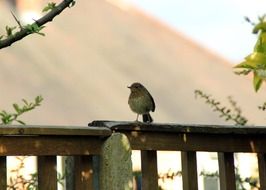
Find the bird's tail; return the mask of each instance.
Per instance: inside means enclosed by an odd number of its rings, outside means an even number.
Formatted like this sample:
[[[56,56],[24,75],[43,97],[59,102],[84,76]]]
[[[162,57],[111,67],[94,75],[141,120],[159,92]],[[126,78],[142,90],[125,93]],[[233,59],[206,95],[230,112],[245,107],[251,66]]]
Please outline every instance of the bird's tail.
[[[145,114],[142,115],[143,119],[143,122],[149,123],[153,122],[153,119],[149,113]]]

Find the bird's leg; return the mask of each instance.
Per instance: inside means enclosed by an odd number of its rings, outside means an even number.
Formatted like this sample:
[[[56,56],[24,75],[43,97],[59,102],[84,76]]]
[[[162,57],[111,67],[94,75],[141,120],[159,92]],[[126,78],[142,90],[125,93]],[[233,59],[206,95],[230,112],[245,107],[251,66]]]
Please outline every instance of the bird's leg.
[[[137,114],[136,122],[138,122],[138,120],[139,114]]]

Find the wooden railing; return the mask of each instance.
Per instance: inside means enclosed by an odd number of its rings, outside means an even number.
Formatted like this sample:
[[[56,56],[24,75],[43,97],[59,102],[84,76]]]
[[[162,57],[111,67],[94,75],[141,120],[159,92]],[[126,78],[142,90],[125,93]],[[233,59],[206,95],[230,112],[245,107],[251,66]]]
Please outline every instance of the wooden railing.
[[[110,141],[121,134],[126,137],[132,149],[141,151],[142,179],[142,190],[154,190],[158,189],[157,150],[181,151],[183,190],[197,190],[198,188],[196,151],[218,152],[220,187],[221,190],[236,190],[234,162],[234,153],[241,152],[248,152],[257,153],[258,157],[258,162],[260,186],[260,190],[266,190],[266,128],[262,127],[240,127],[230,126],[196,125],[158,124],[148,124],[129,122],[94,121],[87,127],[66,127],[24,126],[20,127],[10,126],[3,126],[0,130],[0,189],[6,189],[6,156],[21,155],[33,155],[38,157],[38,190],[53,190],[57,189],[56,168],[56,156],[74,156],[73,183],[71,189],[82,190],[93,189],[97,190],[98,186],[94,184],[93,176],[97,173],[93,164],[93,156],[98,155],[102,158],[105,158],[108,151],[115,154],[116,149],[122,149],[128,145],[126,140],[121,141],[121,147],[107,141]],[[101,189],[117,189],[115,181],[120,179],[121,175],[132,176],[132,171],[127,170],[119,172],[108,171],[104,170],[105,172],[98,172],[98,180],[103,182],[107,178],[112,178],[112,182],[104,185],[100,185]],[[122,163],[119,159],[124,159],[124,157],[110,156],[108,159],[118,159],[109,163],[126,164],[125,167],[131,167],[129,162]],[[131,189],[131,181],[120,180],[120,183],[126,182],[129,185],[124,189]],[[99,168],[109,166],[101,161]],[[109,168],[113,170],[124,168],[119,165],[118,168]],[[103,146],[107,146],[106,151],[103,151]]]
[[[16,127],[14,126],[2,126],[0,129],[0,190],[5,190],[7,186],[6,160],[6,156],[23,155],[30,155],[37,156],[38,190],[57,190],[57,184],[56,157],[57,155],[66,156],[75,156],[75,173],[73,181],[74,185],[74,189],[78,190],[89,189],[93,189],[92,176],[92,155],[99,155],[101,151],[101,147],[105,139],[106,138],[111,135],[111,131],[106,128],[84,127],[77,127],[29,126]]]
[[[234,153],[240,152],[251,153],[257,153],[260,185],[260,190],[266,190],[266,128],[253,126],[249,127],[205,125],[189,125],[167,124],[153,124],[113,122],[96,121],[91,124],[94,126],[103,126],[124,134],[128,137],[133,150],[141,150],[142,180],[142,189],[149,190],[158,189],[157,160],[156,150],[181,151],[182,170],[183,190],[198,190],[196,151],[217,152],[218,154],[219,173],[220,185],[220,190],[235,190],[236,188],[234,160]]]

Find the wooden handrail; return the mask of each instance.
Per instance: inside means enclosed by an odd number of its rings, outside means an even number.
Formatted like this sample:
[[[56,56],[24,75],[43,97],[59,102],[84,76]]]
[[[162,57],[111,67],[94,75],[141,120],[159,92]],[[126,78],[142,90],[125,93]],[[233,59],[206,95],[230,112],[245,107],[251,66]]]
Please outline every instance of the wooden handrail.
[[[54,135],[59,136],[101,136],[103,137],[110,136],[112,132],[109,128],[105,127],[100,127],[102,128],[96,127],[76,126],[44,126],[30,125],[20,126],[22,125],[17,126],[13,125],[9,126],[2,125],[0,129],[0,136],[6,136],[19,135],[23,136],[23,135],[27,136],[31,135],[32,136],[36,135],[41,136],[47,135],[52,136]]]
[[[43,190],[51,189],[52,190],[56,190],[57,188],[56,156],[75,156],[75,178],[73,181],[75,189],[88,189],[88,187],[92,187],[92,177],[89,172],[91,172],[92,161],[91,156],[94,155],[100,155],[102,146],[107,138],[113,133],[109,128],[90,127],[60,126],[2,126],[0,130],[0,189],[6,189],[7,182],[6,173],[6,156],[25,155],[32,155],[37,156],[38,170],[38,189]],[[83,158],[91,158],[85,160]]]
[[[266,127],[256,127],[251,126],[247,127],[239,126],[211,125],[191,125],[169,124],[146,124],[139,122],[124,122],[102,121],[94,121],[89,125],[107,127],[114,131],[123,133],[127,135],[131,143],[132,149],[139,150],[166,150],[189,151],[223,152],[252,152],[257,153],[262,152],[262,153],[266,152]]]
[[[89,124],[89,125],[109,128],[113,131],[125,134],[129,140],[133,150],[150,151],[164,150],[177,151],[182,151],[182,159],[183,190],[198,190],[197,177],[196,151],[217,152],[219,161],[220,185],[220,190],[232,190],[236,189],[234,165],[234,158],[233,154],[239,152],[254,153],[258,153],[258,164],[261,190],[266,190],[266,141],[266,127],[260,126],[237,126],[215,125],[193,125],[149,123],[133,122],[96,121]],[[150,177],[148,182],[145,178],[142,178],[144,184],[142,189],[147,190],[152,189],[155,185],[150,185],[149,181],[152,181],[151,176],[157,176],[154,174],[148,173],[143,176],[150,176]],[[152,163],[152,160],[156,160],[156,154],[154,154],[153,158],[142,160],[146,164]],[[146,170],[141,171],[146,173]]]

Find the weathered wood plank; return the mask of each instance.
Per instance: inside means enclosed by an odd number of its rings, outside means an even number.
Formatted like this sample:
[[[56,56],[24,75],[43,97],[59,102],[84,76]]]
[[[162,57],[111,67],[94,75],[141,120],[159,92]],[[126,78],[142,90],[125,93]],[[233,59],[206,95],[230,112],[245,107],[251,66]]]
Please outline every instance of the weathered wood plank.
[[[241,135],[237,134],[233,135],[219,134],[204,134],[196,133],[192,134],[182,133],[167,133],[157,132],[129,131],[123,131],[124,134],[126,134],[131,144],[133,150],[156,150],[191,151],[198,151],[221,152],[266,152],[266,135]]]
[[[4,156],[0,156],[0,189],[2,190],[7,189],[7,172],[6,168],[7,170],[6,163],[6,157]]]
[[[141,151],[141,161],[142,179],[142,190],[157,190],[158,188],[158,178],[157,159],[157,151],[153,151],[147,150],[145,151]]]
[[[266,154],[264,153],[260,153],[257,155],[258,159],[258,164],[259,176],[260,186],[260,190],[266,190]]]
[[[24,126],[16,126],[10,125],[12,126],[7,126],[3,125],[5,126],[1,126],[0,135],[63,135],[70,136],[74,135],[81,136],[110,136],[112,132],[109,128],[103,127],[90,127],[82,126],[84,127],[72,126],[32,126],[28,125]]]
[[[233,153],[225,152],[226,153],[221,152],[219,153],[218,154],[219,171],[220,185],[220,190],[236,190],[236,183],[235,174],[234,159],[234,155]]]
[[[105,139],[92,136],[91,137],[81,136],[2,136],[0,139],[0,156],[13,155],[83,155],[100,154],[101,146]]]
[[[122,132],[123,131],[143,131],[160,132],[183,133],[187,133],[187,134],[191,133],[212,134],[249,134],[247,135],[255,134],[266,135],[266,127],[264,126],[246,126],[224,125],[193,125],[189,124],[163,123],[147,123],[139,122],[117,121],[94,121],[89,124],[90,126],[101,127],[107,127],[112,129],[113,130]]]
[[[185,151],[181,152],[182,171],[183,189],[184,190],[198,190],[198,180],[197,167],[196,152],[183,152]]]
[[[37,158],[38,168],[38,189],[41,190],[48,190],[48,189],[52,190],[56,190],[57,188],[57,179],[56,160],[56,156],[40,156]]]
[[[75,156],[74,159],[74,186],[75,188],[73,189],[86,190],[92,190],[93,188],[93,173],[92,156]]]

